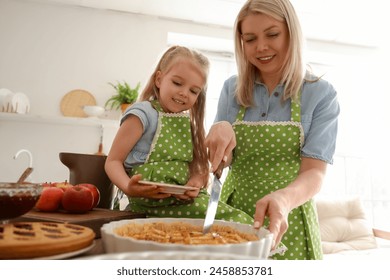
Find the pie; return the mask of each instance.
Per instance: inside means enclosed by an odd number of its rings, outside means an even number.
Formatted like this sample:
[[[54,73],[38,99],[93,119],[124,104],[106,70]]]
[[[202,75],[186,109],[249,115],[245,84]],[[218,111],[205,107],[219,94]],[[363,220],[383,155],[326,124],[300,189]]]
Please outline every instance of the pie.
[[[66,223],[42,222],[15,222],[17,223],[0,224],[0,259],[22,259],[35,258],[49,256],[77,251],[92,245],[95,235],[94,231],[90,228],[78,225]]]
[[[253,241],[259,241],[258,235],[241,232],[229,226],[213,225],[209,233],[203,234],[203,227],[194,225],[188,223],[182,222],[165,223],[161,222],[154,222],[152,223],[138,224],[130,223],[114,229],[114,232],[118,235],[124,237],[130,237],[138,240],[153,241],[161,243],[168,243],[194,245],[202,245],[235,244]]]

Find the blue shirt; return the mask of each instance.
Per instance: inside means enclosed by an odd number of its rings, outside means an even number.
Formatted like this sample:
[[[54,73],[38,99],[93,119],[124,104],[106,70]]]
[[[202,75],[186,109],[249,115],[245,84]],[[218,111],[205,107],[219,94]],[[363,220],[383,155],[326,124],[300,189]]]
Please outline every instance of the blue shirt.
[[[131,168],[137,165],[141,164],[145,162],[150,151],[153,139],[157,129],[158,119],[158,112],[154,109],[149,101],[135,102],[125,113],[121,120],[121,124],[131,115],[137,116],[140,120],[143,126],[143,133],[140,139],[128,155],[124,163],[125,168]]]
[[[333,86],[327,81],[321,79],[315,82],[304,82],[301,94],[301,121],[304,132],[304,143],[301,152],[301,156],[319,159],[331,164],[333,163],[333,156],[335,151],[338,123],[337,119],[340,112],[339,104],[337,100],[337,94]],[[283,91],[283,85],[278,85],[270,96],[265,85],[256,81],[254,89],[254,106],[247,109],[244,117],[244,121],[289,121],[291,118],[291,100],[282,101]],[[215,122],[220,121],[226,121],[233,123],[236,119],[240,107],[235,98],[236,76],[231,76],[224,84],[219,100]]]

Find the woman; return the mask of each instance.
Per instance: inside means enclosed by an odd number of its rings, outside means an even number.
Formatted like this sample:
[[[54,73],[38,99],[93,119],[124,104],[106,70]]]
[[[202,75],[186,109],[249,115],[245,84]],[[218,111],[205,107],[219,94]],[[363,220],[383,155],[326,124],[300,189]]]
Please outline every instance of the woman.
[[[322,259],[322,254],[319,230],[315,206],[312,199],[319,191],[326,172],[327,163],[331,164],[335,148],[339,107],[335,91],[332,85],[305,70],[302,55],[302,36],[299,22],[293,7],[288,0],[249,0],[244,4],[237,17],[235,27],[235,46],[238,74],[225,81],[220,98],[215,123],[211,128],[206,140],[213,171],[222,159],[228,157],[231,168],[224,184],[221,197],[222,201],[253,216],[255,228],[265,225],[274,234],[275,246],[281,242],[289,249],[283,256],[275,255],[281,259]]]

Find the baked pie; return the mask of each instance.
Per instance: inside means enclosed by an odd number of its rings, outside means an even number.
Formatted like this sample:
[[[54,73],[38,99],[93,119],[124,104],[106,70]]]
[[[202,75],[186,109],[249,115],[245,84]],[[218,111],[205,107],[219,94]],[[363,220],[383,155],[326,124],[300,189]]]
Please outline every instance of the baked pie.
[[[207,234],[203,234],[203,227],[183,222],[174,222],[170,223],[156,222],[151,223],[137,224],[132,223],[124,225],[115,229],[114,232],[118,235],[124,237],[130,237],[139,240],[155,241],[161,243],[168,243],[192,245],[202,245],[235,244],[253,241],[259,241],[258,235],[241,232],[229,226],[221,225],[213,225],[211,229]]]
[[[95,235],[94,231],[90,228],[78,225],[65,223],[43,222],[18,222],[0,225],[0,259],[24,259],[51,256],[80,250],[92,245]]]

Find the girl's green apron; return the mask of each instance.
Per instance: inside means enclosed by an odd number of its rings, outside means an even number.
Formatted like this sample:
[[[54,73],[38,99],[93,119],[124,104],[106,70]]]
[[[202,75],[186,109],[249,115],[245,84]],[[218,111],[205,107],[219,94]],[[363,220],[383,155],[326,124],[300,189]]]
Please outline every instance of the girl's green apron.
[[[185,185],[189,179],[189,165],[193,158],[193,148],[190,121],[189,114],[185,113],[165,113],[158,102],[152,102],[152,104],[159,114],[157,130],[153,140],[151,150],[144,164],[138,166],[129,171],[129,175],[142,174],[142,179],[155,182],[160,182],[181,185]],[[209,198],[206,189],[202,189],[197,198],[190,200],[182,200],[172,197],[161,199],[135,198],[129,198],[129,206],[132,211],[145,212],[148,217],[171,217],[194,218],[204,218],[207,208]],[[254,219],[242,211],[234,208],[224,203],[219,203],[216,216],[216,219],[252,224]]]
[[[300,121],[301,116],[299,103],[291,102],[291,121],[279,122],[264,121],[256,122],[249,122],[243,121],[246,108],[241,108],[233,126],[236,134],[237,144],[234,153],[234,158],[231,169],[222,188],[221,200],[236,208],[240,209],[253,216],[255,212],[255,203],[264,196],[272,192],[285,187],[297,177],[300,166],[300,152],[304,134]],[[281,241],[288,249],[284,255],[274,255],[278,259],[322,259],[322,253],[319,229],[315,205],[312,200],[292,210],[288,218],[289,225],[288,230]]]

